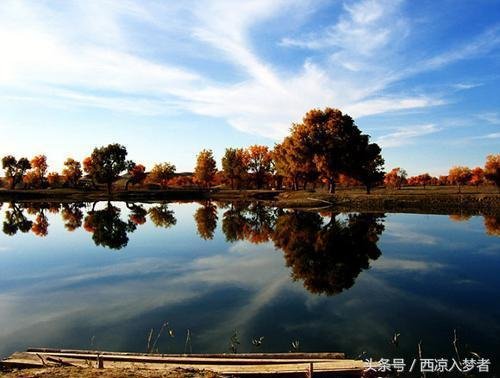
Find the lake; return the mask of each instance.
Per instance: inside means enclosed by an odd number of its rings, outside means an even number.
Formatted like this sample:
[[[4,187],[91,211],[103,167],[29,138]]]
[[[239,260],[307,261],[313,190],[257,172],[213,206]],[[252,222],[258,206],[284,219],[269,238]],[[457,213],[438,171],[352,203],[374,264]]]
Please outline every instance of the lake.
[[[461,357],[470,357],[470,351],[495,361],[500,361],[500,218],[479,216],[404,214],[335,214],[326,209],[322,213],[277,209],[255,204],[227,203],[191,203],[133,204],[100,202],[95,204],[2,204],[3,231],[0,235],[0,357],[31,346],[145,352],[148,348],[163,353],[220,353],[235,350],[239,352],[335,351],[346,352],[350,357],[375,358],[414,357],[421,339],[424,357],[449,358],[456,356],[452,343],[456,329]],[[401,333],[396,342],[391,342],[395,333]]]

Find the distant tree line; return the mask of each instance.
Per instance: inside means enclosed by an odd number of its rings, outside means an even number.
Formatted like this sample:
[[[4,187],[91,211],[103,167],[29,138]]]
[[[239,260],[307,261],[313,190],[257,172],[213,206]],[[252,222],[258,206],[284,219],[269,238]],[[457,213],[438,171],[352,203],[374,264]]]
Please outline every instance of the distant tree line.
[[[457,185],[459,191],[463,185],[480,185],[491,182],[500,188],[500,154],[488,156],[484,167],[477,167],[472,170],[466,167],[452,167],[447,176],[433,177],[426,173],[409,178],[404,169],[395,168],[386,174],[383,169],[384,162],[379,145],[370,142],[370,136],[362,133],[350,116],[336,109],[327,108],[323,110],[314,109],[306,113],[301,123],[291,125],[290,134],[272,148],[261,145],[254,145],[247,148],[226,148],[219,172],[212,150],[204,149],[198,155],[193,173],[178,174],[174,164],[167,162],[155,164],[148,173],[144,165],[128,160],[125,146],[113,144],[96,148],[82,163],[72,158],[65,160],[63,172],[48,172],[46,155],[37,155],[30,160],[25,157],[18,159],[10,155],[3,157],[2,166],[5,172],[4,186],[10,188],[36,189],[66,187],[98,188],[102,184],[110,194],[116,182],[121,179],[125,191],[131,186],[145,186],[149,188],[226,186],[235,189],[289,188],[295,190],[309,187],[326,186],[332,194],[338,186],[364,186],[367,192],[379,185],[400,189],[405,186]]]
[[[428,173],[424,173],[419,175],[409,177],[404,169],[398,167],[393,169],[386,174],[384,178],[384,184],[388,187],[400,189],[404,186],[421,186],[425,189],[428,186],[435,186],[456,185],[460,193],[461,187],[466,185],[477,186],[488,184],[493,184],[500,189],[500,154],[487,156],[484,167],[476,167],[472,169],[464,166],[455,166],[449,169],[448,175],[442,175],[438,177],[432,176]]]

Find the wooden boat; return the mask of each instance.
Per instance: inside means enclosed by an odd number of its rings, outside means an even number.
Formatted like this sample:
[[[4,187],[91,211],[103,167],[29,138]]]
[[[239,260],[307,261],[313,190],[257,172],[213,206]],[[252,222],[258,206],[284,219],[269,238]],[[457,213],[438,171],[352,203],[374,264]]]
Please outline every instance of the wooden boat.
[[[269,353],[233,354],[151,354],[116,352],[81,350],[75,350],[40,348],[31,348],[24,352],[16,352],[9,357],[1,361],[1,365],[6,368],[39,368],[57,366],[71,366],[85,368],[129,368],[167,370],[180,369],[211,371],[222,375],[233,376],[241,376],[256,375],[260,376],[273,375],[304,375],[310,377],[317,374],[327,375],[350,374],[361,375],[365,367],[364,361],[358,360],[346,359],[344,353]]]

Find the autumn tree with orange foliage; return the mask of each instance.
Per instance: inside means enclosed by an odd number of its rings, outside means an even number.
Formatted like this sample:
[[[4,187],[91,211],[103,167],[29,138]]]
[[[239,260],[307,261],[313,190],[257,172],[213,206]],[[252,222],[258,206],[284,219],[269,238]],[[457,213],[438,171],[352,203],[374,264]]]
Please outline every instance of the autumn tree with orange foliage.
[[[477,167],[471,170],[471,177],[468,183],[477,187],[482,184],[484,183],[484,172],[482,168],[481,167]]]
[[[468,167],[460,166],[455,166],[450,169],[449,172],[448,176],[450,183],[457,185],[459,194],[461,191],[461,186],[466,185],[470,180],[472,176],[471,171]]]
[[[209,188],[214,178],[217,171],[216,166],[216,162],[213,156],[213,151],[204,149],[198,154],[194,174],[195,180],[200,183],[205,187]]]
[[[222,172],[226,180],[230,182],[231,189],[235,189],[235,182],[239,188],[244,177],[248,170],[248,156],[247,152],[243,149],[239,148],[226,148],[224,156],[222,158]]]
[[[169,180],[173,178],[175,174],[176,169],[175,165],[166,162],[159,164],[155,164],[149,173],[147,180],[150,183],[159,183],[164,189],[167,185]]]
[[[500,190],[500,153],[495,155],[491,155],[487,156],[484,170],[485,178],[495,184],[498,190]]]
[[[252,178],[255,182],[257,189],[261,189],[268,175],[272,172],[273,166],[272,156],[270,151],[267,146],[257,145],[253,145],[247,148],[248,164],[248,169],[250,174]]]
[[[382,167],[384,163],[380,153],[380,147],[374,143],[369,143],[369,136],[361,133],[351,117],[337,109],[327,108],[325,110],[313,109],[306,113],[301,124],[293,125],[291,133],[292,140],[297,140],[298,145],[305,150],[305,154],[294,159],[298,163],[312,159],[321,177],[328,182],[329,192],[333,194],[340,174],[345,174],[360,181],[366,188],[368,194],[372,187],[383,180]]]
[[[125,185],[125,189],[127,192],[129,184],[135,185],[140,184],[142,184],[145,180],[147,176],[146,172],[145,171],[146,169],[144,165],[140,164],[134,164],[128,171],[129,177],[126,182]],[[175,172],[175,167],[174,170]]]
[[[407,173],[404,169],[398,167],[393,169],[385,175],[384,182],[385,185],[389,187],[396,188],[399,190],[401,189],[402,185],[406,183]]]
[[[49,187],[53,188],[58,187],[62,185],[62,178],[60,174],[56,172],[49,172],[47,176],[47,182],[49,186]]]
[[[70,157],[64,163],[65,168],[63,169],[62,174],[64,176],[66,184],[70,187],[74,187],[77,185],[78,181],[82,176],[82,171],[80,162]]]
[[[42,187],[44,182],[46,172],[48,168],[47,159],[46,155],[37,155],[31,159],[30,164],[31,162],[32,172],[34,176],[32,182],[37,187]]]

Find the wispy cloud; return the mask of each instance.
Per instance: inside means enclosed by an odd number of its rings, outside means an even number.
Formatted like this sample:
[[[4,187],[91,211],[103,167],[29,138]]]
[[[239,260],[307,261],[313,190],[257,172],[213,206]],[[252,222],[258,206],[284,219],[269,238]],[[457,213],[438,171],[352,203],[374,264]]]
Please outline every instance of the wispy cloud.
[[[455,83],[457,84],[453,84],[452,87],[457,90],[466,90],[471,89],[482,86],[484,84],[480,83]]]
[[[179,112],[220,118],[239,130],[278,139],[287,132],[291,122],[297,122],[309,108],[332,106],[344,109],[355,117],[440,105],[446,102],[440,95],[391,89],[391,84],[423,71],[437,69],[453,62],[490,51],[500,43],[500,32],[496,27],[457,48],[427,58],[407,69],[409,63],[401,58],[401,49],[413,26],[403,13],[404,1],[364,0],[346,3],[340,9],[339,16],[321,30],[302,35],[301,31],[274,41],[278,49],[300,49],[322,52],[322,58],[304,56],[303,65],[293,70],[283,68],[256,52],[252,33],[256,26],[285,15],[303,14],[307,16],[321,11],[322,3],[305,0],[236,2],[228,1],[164,3],[134,1],[69,3],[59,6],[38,2],[22,2],[6,0],[0,4],[0,86],[5,95],[11,98],[43,101],[48,105],[81,106],[150,115]],[[381,138],[389,146],[401,145],[416,137],[437,131],[424,127],[416,130],[409,128]],[[220,81],[202,69],[207,60],[239,73],[228,80]],[[469,89],[475,84],[457,83],[455,89]],[[147,41],[136,28],[149,31]],[[196,64],[184,64],[189,59],[198,60]]]
[[[500,114],[495,112],[486,112],[484,113],[478,114],[477,117],[478,118],[481,120],[485,121],[488,123],[495,125],[500,125]]]
[[[498,133],[491,133],[484,135],[474,137],[474,139],[496,139],[500,138],[500,132],[496,132]]]
[[[418,125],[401,128],[394,132],[379,137],[377,142],[381,144],[384,148],[391,147],[396,147],[413,143],[415,139],[423,136],[435,133],[440,131],[441,129],[436,127],[434,124],[427,124],[423,125]]]

